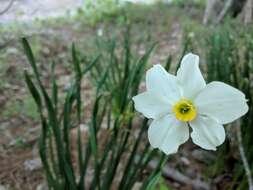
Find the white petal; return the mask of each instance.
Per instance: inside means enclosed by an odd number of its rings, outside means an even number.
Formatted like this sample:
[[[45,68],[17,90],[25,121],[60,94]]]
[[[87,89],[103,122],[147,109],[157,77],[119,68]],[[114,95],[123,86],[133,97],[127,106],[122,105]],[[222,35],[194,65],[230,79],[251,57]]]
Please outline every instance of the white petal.
[[[147,91],[149,92],[145,92],[133,97],[134,105],[135,105],[135,109],[140,112],[146,117],[149,118],[154,118],[152,119],[158,118],[167,114],[171,112],[171,106],[167,99],[163,98],[165,97],[160,96],[155,93],[151,91]]]
[[[189,129],[186,123],[178,121],[173,115],[168,115],[161,118],[154,120],[151,124],[148,130],[148,136],[150,143],[153,148],[158,148],[168,155],[169,154],[176,153],[180,145],[187,141],[189,138]]]
[[[190,122],[190,126],[192,127],[193,131],[191,134],[191,137],[194,143],[205,149],[210,150],[216,150],[216,147],[220,145],[224,142],[225,138],[225,132],[224,127],[215,120],[210,118],[210,117],[199,116],[194,120]]]
[[[217,119],[221,124],[225,124],[233,121],[237,119],[243,115],[248,112],[248,106],[246,102],[245,95],[240,91],[233,87],[221,82],[212,82],[208,84],[204,90],[200,92],[194,101],[194,105],[196,106],[197,110],[197,112],[201,114],[208,115]]]
[[[176,77],[168,73],[161,65],[157,64],[147,71],[146,78],[146,86],[148,91],[151,90],[160,95],[165,97],[169,100],[171,104],[173,104],[179,100],[181,96],[179,87],[177,83]]]
[[[200,71],[199,66],[199,58],[197,55],[190,53],[183,57],[180,67],[177,72],[177,78],[180,84],[183,88],[184,90],[184,94],[183,92],[184,97],[188,99],[192,99],[204,88],[206,84],[204,79]]]

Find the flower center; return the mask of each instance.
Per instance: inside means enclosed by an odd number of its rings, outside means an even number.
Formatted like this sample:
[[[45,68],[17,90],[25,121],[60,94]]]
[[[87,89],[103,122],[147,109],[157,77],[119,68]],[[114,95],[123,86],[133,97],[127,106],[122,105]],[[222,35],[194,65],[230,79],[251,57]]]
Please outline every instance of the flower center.
[[[177,119],[183,121],[188,122],[186,121],[191,121],[196,118],[197,112],[193,104],[190,100],[184,99],[182,99],[176,103],[173,107],[173,112],[174,112]]]

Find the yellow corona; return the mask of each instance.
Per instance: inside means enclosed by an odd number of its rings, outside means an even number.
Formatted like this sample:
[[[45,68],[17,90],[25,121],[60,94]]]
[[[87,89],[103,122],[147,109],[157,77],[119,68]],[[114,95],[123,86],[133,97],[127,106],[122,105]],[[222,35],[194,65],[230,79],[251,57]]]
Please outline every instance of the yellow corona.
[[[185,122],[194,120],[196,117],[197,113],[196,109],[193,104],[192,101],[186,99],[182,99],[176,103],[173,107],[173,112],[174,112],[177,119]]]

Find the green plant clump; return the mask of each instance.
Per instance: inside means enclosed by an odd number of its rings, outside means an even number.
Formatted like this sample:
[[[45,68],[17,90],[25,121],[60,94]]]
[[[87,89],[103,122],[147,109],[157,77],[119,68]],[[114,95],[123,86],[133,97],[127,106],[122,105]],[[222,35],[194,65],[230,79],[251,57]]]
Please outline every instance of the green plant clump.
[[[44,86],[31,49],[26,39],[23,39],[23,45],[34,74],[34,80],[26,70],[24,75],[28,87],[37,105],[40,117],[42,129],[39,144],[39,150],[49,188],[55,190],[69,189],[73,190],[96,189],[106,190],[116,186],[118,189],[125,190],[132,189],[136,182],[145,176],[140,189],[148,189],[153,187],[160,178],[162,166],[167,162],[167,156],[164,155],[151,148],[145,136],[148,125],[147,119],[135,119],[135,114],[131,98],[138,93],[139,86],[147,66],[149,57],[156,44],[151,45],[144,55],[139,58],[132,54],[129,33],[127,29],[124,39],[122,51],[118,52],[116,40],[112,39],[108,41],[99,41],[97,55],[90,57],[90,62],[85,65],[81,64],[75,45],[72,46],[73,73],[73,81],[71,86],[65,96],[65,100],[63,104],[59,103],[60,95],[55,77],[52,77],[51,84],[51,89],[46,89]],[[80,128],[84,114],[90,114],[88,109],[83,112],[82,83],[88,73],[91,78],[91,82],[95,88],[94,103],[90,112],[91,116],[87,122],[88,139],[83,139],[81,128]],[[153,171],[145,175],[143,173],[151,159],[157,160],[157,166]],[[77,129],[79,135],[75,143],[71,137],[71,129]],[[77,148],[77,162],[73,160],[72,142]],[[171,59],[168,59],[166,68],[169,69]],[[105,138],[102,138],[101,134],[107,134]],[[54,63],[52,66],[52,73],[54,73]],[[132,134],[137,132],[137,136]]]

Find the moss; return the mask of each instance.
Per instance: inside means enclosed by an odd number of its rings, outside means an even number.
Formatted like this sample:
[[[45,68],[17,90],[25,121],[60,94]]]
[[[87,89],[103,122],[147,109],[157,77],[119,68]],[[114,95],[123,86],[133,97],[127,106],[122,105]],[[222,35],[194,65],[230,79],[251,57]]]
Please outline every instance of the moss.
[[[36,105],[33,99],[31,98],[33,97],[26,97],[23,102],[23,106],[24,114],[28,117],[32,119],[37,120],[39,115],[38,114]]]
[[[31,96],[27,96],[23,98],[21,99],[23,100],[9,101],[7,102],[5,106],[5,108],[3,112],[3,116],[7,118],[23,116],[30,119],[35,120],[37,120],[39,115],[38,114],[35,102],[34,101]]]
[[[171,190],[173,189],[169,187],[168,184],[167,185],[165,181],[161,176],[157,184],[153,187],[147,190]]]

